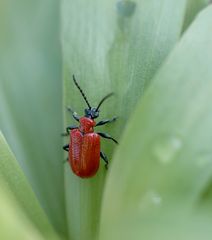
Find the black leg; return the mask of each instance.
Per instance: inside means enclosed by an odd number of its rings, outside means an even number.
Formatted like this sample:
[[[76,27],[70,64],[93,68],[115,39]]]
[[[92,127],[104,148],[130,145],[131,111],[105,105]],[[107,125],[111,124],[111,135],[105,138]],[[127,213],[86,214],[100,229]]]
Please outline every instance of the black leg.
[[[63,150],[64,150],[68,152],[69,150],[69,144],[67,144],[63,146]]]
[[[108,134],[104,133],[98,132],[99,135],[104,138],[109,139],[113,141],[117,144],[119,143],[112,137]]]
[[[71,111],[72,116],[75,120],[79,122],[80,117],[79,117],[75,111],[74,111],[69,107],[67,107],[67,109],[70,113]]]
[[[62,136],[68,136],[70,134],[70,130],[76,129],[79,127],[75,126],[69,126],[67,127],[66,128],[66,133],[62,133]]]
[[[66,159],[66,160],[63,161],[64,164],[68,162],[69,160],[68,156]]]
[[[101,151],[100,154],[101,157],[105,163],[105,168],[108,169],[108,159],[106,155]]]
[[[109,123],[116,121],[117,117],[112,117],[114,118],[110,119],[103,120],[97,123],[96,126],[101,126],[106,124]]]

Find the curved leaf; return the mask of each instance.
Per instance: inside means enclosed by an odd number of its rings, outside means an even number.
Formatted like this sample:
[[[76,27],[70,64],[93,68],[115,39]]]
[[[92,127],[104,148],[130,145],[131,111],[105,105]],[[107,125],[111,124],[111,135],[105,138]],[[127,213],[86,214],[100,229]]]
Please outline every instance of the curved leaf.
[[[1,185],[0,192],[0,206],[1,204],[0,213],[0,238],[6,240],[12,239],[21,240],[29,240],[27,239],[36,240],[40,240],[44,239],[37,229],[30,222],[20,210],[19,208],[11,198],[11,196],[2,189],[2,181],[0,184]]]
[[[64,107],[70,105],[77,112],[82,115],[86,105],[72,81],[72,75],[74,73],[92,106],[96,106],[102,97],[112,91],[117,95],[106,102],[101,109],[101,118],[111,118],[114,114],[119,116],[118,122],[104,127],[102,131],[110,132],[115,137],[120,136],[127,120],[137,101],[143,93],[145,87],[149,85],[151,79],[178,39],[180,35],[186,7],[186,0],[172,1],[167,0],[133,1],[93,1],[75,0],[73,1],[63,0],[62,7],[62,38],[64,62]],[[67,204],[70,236],[74,239],[93,239],[98,228],[99,210],[104,179],[105,170],[102,166],[98,174],[95,178],[87,180],[82,180],[74,176],[71,172],[69,166],[66,167],[66,178]],[[110,160],[114,144],[102,140],[102,150],[107,153]],[[65,115],[65,126],[75,123],[70,118],[70,114]]]
[[[39,205],[37,200],[32,190],[20,168],[17,163],[15,158],[8,146],[1,132],[0,133],[0,182],[2,191],[7,191],[10,195],[11,201],[16,201],[16,205],[22,210],[29,219],[38,229],[44,236],[49,236],[54,234],[54,231],[49,223],[45,214]],[[4,218],[1,214],[0,221],[4,223]],[[1,195],[3,202],[5,196]],[[2,212],[6,213],[6,210],[2,210]],[[1,204],[1,208],[5,208]],[[7,208],[10,208],[9,203]]]
[[[28,179],[41,204],[57,231],[66,234],[66,222],[64,198],[64,191],[63,187],[64,183],[62,158],[62,139],[60,135],[62,131],[62,121],[61,100],[62,96],[61,74],[61,67],[59,35],[59,15],[58,11],[59,5],[58,1],[30,1],[20,0],[19,2],[12,0],[1,0],[3,15],[0,16],[1,20],[0,49],[1,53],[0,60],[0,126]]]
[[[192,22],[196,16],[200,11],[201,10],[205,7],[210,4],[211,1],[209,0],[188,0],[187,3],[187,7],[186,14],[184,22],[183,31],[185,31]]]
[[[211,225],[211,216],[209,204],[204,205],[204,201],[199,201],[212,176],[211,146],[212,138],[211,126],[212,118],[212,109],[211,105],[212,95],[212,70],[211,66],[212,58],[212,32],[207,29],[212,29],[212,7],[208,7],[195,21],[160,70],[149,89],[145,94],[128,126],[116,155],[109,175],[103,204],[100,239],[117,239],[116,228],[121,232],[122,239],[127,239],[128,233],[136,231],[138,239],[170,239],[170,235],[166,238],[159,238],[166,229],[160,230],[155,222],[162,224],[167,223],[167,234],[169,228],[173,228],[172,235],[177,237],[178,225],[187,214],[192,221],[184,222],[188,227],[187,231],[192,237],[193,231],[198,235],[199,228],[189,228],[189,224],[194,220],[192,210],[198,213],[200,205],[207,215],[202,214],[207,227]],[[204,230],[202,234],[202,238],[211,239],[211,232],[207,228],[208,237],[204,238]],[[124,220],[129,224],[121,225]],[[179,239],[187,239],[186,235]],[[135,219],[137,219],[135,228]]]
[[[157,214],[141,214],[139,211],[136,213],[125,215],[119,221],[111,230],[107,224],[103,238],[101,235],[101,239],[129,239],[138,240],[147,238],[149,240],[170,240],[168,239],[177,240],[181,239],[184,240],[200,240],[198,239],[211,240],[211,217],[207,214],[197,213],[190,215],[183,212],[184,208],[183,204],[178,204],[180,205],[175,205],[170,208],[164,208],[158,209]],[[151,208],[157,209],[156,205]],[[167,211],[170,210],[170,212]]]

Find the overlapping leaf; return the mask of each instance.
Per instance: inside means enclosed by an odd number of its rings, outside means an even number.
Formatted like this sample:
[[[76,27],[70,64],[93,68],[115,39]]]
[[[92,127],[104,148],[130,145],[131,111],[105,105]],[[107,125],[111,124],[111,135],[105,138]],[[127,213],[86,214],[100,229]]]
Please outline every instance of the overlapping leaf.
[[[173,1],[166,0],[134,1],[88,1],[78,0],[70,1],[64,0],[62,7],[63,25],[62,36],[64,63],[64,75],[65,79],[64,90],[64,105],[71,105],[72,108],[81,115],[86,105],[78,91],[72,82],[72,74],[75,74],[90,103],[95,106],[103,96],[112,91],[115,92],[116,96],[103,105],[101,111],[101,118],[107,117],[110,118],[114,115],[120,116],[117,122],[101,129],[110,133],[115,137],[121,136],[126,122],[135,107],[137,101],[142,94],[157,70],[179,38],[181,32],[186,9],[187,0]],[[66,172],[67,210],[68,208],[69,230],[70,234],[73,239],[93,239],[98,228],[99,210],[104,178],[105,169],[101,168],[99,173],[96,178],[89,180],[81,180],[73,175],[70,171],[69,166],[67,166]],[[103,139],[102,150],[108,154],[110,160],[113,147],[113,143],[107,142],[107,145]],[[65,125],[73,123],[70,119],[70,114],[66,114],[66,118]]]
[[[208,7],[196,20],[177,46],[155,78],[152,84],[139,104],[134,115],[129,124],[115,158],[107,183],[103,207],[100,239],[116,239],[123,235],[123,239],[128,239],[130,233],[136,233],[136,239],[169,239],[181,232],[179,239],[194,239],[190,236],[207,239],[212,237],[209,229],[210,221],[209,205],[204,205],[205,201],[200,201],[211,180],[212,170],[212,153],[211,149],[212,135],[211,129],[212,115],[212,108],[210,103],[212,99],[212,70],[211,66],[212,58],[212,32],[207,30],[212,28],[212,7]],[[195,226],[203,221],[207,230],[200,231]],[[205,194],[205,198],[210,198],[210,194]],[[186,233],[183,237],[183,230]]]
[[[10,214],[14,215],[16,210],[16,205],[18,209],[17,212],[23,211],[22,215],[27,217],[23,217],[23,219],[27,218],[36,229],[44,236],[49,237],[55,235],[54,231],[45,214],[41,208],[26,178],[18,165],[17,161],[8,146],[3,136],[0,131],[0,177],[1,193],[0,198],[2,202],[1,208],[2,212],[0,220],[4,227],[9,223],[11,217]],[[15,219],[17,220],[17,225],[19,225],[19,221],[22,229],[24,226],[24,222],[28,222],[24,219],[22,224],[22,218],[18,221],[16,217],[12,222],[15,223]],[[7,213],[8,209],[8,216],[2,217]],[[8,234],[15,234],[12,230],[11,233],[8,232]],[[12,204],[14,201],[14,207],[9,205]],[[8,203],[5,201],[8,197]],[[23,235],[25,234],[23,231]]]
[[[59,36],[59,5],[58,1],[28,1],[0,0],[1,15],[0,52],[0,127],[7,139],[41,204],[57,231],[66,234],[66,222],[64,201],[63,174],[62,139],[60,135],[62,131],[62,118],[61,101],[62,95],[61,66]]]

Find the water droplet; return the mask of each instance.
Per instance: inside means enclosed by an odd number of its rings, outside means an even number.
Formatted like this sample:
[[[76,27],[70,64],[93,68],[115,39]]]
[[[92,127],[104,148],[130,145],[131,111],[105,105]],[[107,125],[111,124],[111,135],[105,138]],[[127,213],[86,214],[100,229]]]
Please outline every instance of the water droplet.
[[[162,198],[159,193],[155,192],[157,191],[149,190],[151,191],[147,191],[146,194],[142,195],[139,205],[140,210],[143,210],[153,206],[158,207],[160,206],[162,202]]]
[[[161,163],[166,164],[171,162],[182,147],[182,142],[180,138],[172,136],[168,136],[170,137],[165,137],[157,141],[154,145],[153,150],[153,154]]]
[[[133,14],[135,10],[136,4],[135,2],[124,0],[117,2],[117,6],[116,4],[118,14],[123,17],[131,17]]]
[[[154,192],[151,193],[152,197],[151,195],[152,201],[155,205],[160,205],[161,203],[162,198],[161,197],[160,195]]]

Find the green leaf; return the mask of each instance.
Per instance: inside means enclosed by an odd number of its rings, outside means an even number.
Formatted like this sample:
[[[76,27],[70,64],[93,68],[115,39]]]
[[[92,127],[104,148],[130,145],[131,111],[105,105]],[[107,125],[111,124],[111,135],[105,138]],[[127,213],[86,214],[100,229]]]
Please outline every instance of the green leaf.
[[[2,187],[2,181],[0,184],[1,188],[0,189],[0,206],[1,204],[0,213],[0,238],[6,240],[14,239],[19,240],[40,240],[44,239],[40,233],[26,217],[21,211],[18,206],[11,198],[10,194],[6,193]],[[55,239],[54,237],[50,239]]]
[[[10,195],[11,201],[15,202],[28,218],[38,229],[44,236],[49,236],[54,234],[54,231],[49,223],[45,214],[41,208],[32,190],[20,168],[13,154],[7,144],[1,132],[0,133],[0,183],[2,191],[7,191]],[[1,214],[0,221],[4,221],[4,218]],[[4,201],[4,196],[0,195],[3,197],[2,201]],[[9,209],[9,203],[7,207]]]
[[[184,208],[183,204],[181,205],[175,205],[170,208],[165,208],[157,209],[157,207],[153,206],[152,207],[157,214],[153,214],[149,213],[148,214],[134,213],[131,216],[129,213],[122,218],[116,225],[110,228],[105,229],[104,234],[105,235],[99,239],[129,239],[138,240],[142,239],[155,240],[155,239],[162,240],[170,240],[168,239],[177,240],[200,240],[198,239],[211,240],[211,217],[207,214],[197,213],[189,215],[189,214],[183,212]],[[170,210],[170,212],[167,211]]]
[[[65,235],[66,233],[66,222],[64,198],[64,182],[62,140],[61,136],[62,128],[62,103],[61,65],[59,36],[59,14],[58,12],[59,4],[57,0],[51,1],[30,1],[22,0],[18,1],[10,0],[1,0],[1,8],[4,14],[0,16],[1,27],[0,48],[0,109],[1,113],[0,122],[0,127],[7,139],[31,185],[43,208],[57,231]]]
[[[212,70],[211,66],[212,58],[212,32],[207,29],[212,29],[212,6],[201,13],[184,36],[155,77],[150,87],[140,102],[128,126],[121,143],[116,153],[113,165],[109,174],[105,192],[102,213],[100,239],[118,239],[117,234],[127,240],[130,232],[136,233],[136,239],[169,239],[173,236],[178,236],[178,228],[186,230],[187,234],[182,236],[177,239],[196,239],[211,239],[211,206],[202,201],[202,196],[211,181],[212,171],[212,152],[211,148],[212,136],[211,130],[212,114],[211,102],[212,98]],[[206,221],[205,227],[207,231],[199,231],[196,222]]]
[[[183,31],[185,31],[192,22],[196,16],[200,11],[201,10],[208,5],[209,5],[210,1],[211,0],[188,0],[187,3],[187,9],[185,18],[184,22]]]
[[[91,1],[75,0],[73,1],[63,0],[62,5],[62,40],[64,63],[64,107],[70,104],[72,108],[81,115],[86,105],[77,89],[72,82],[72,74],[75,74],[80,86],[84,91],[88,99],[92,105],[96,106],[102,97],[112,91],[117,95],[103,104],[101,111],[101,118],[110,118],[115,115],[119,116],[118,122],[102,128],[102,131],[109,132],[115,137],[121,136],[126,122],[137,101],[143,93],[145,88],[149,85],[151,79],[179,38],[182,28],[186,7],[186,0],[172,1],[167,0],[131,1]],[[66,196],[70,236],[74,239],[93,239],[98,228],[99,216],[99,211],[105,172],[104,166],[101,167],[98,174],[95,178],[87,180],[82,180],[72,174],[68,165],[66,167]],[[102,140],[102,150],[111,158],[114,144]],[[68,112],[65,116],[65,126],[73,124]]]

